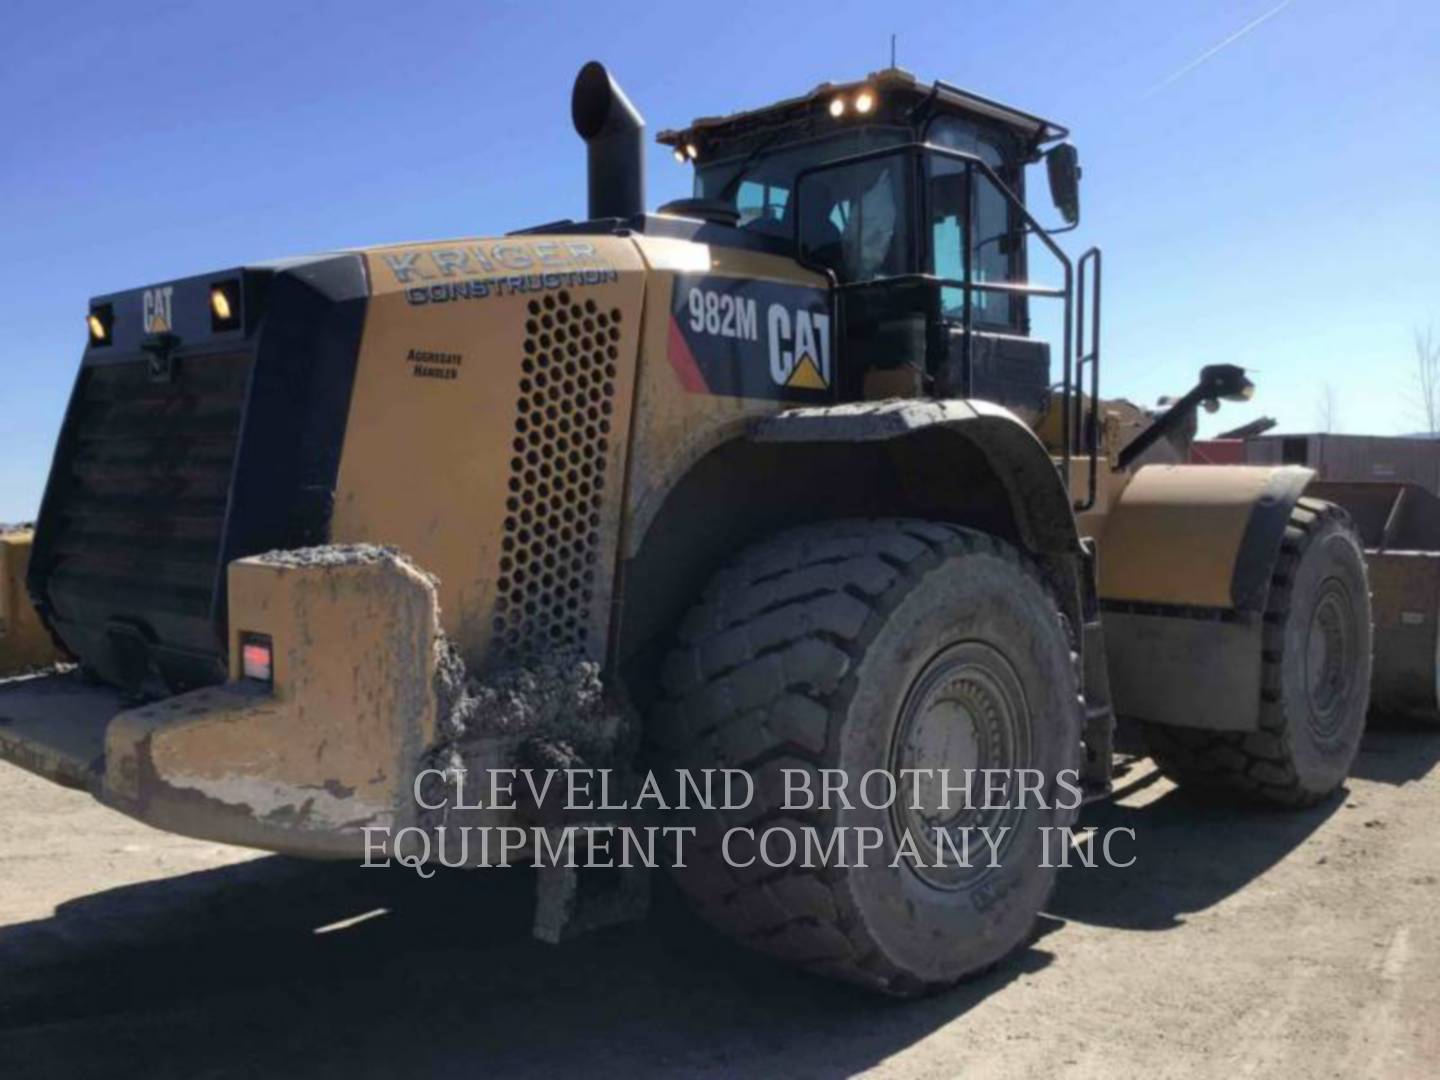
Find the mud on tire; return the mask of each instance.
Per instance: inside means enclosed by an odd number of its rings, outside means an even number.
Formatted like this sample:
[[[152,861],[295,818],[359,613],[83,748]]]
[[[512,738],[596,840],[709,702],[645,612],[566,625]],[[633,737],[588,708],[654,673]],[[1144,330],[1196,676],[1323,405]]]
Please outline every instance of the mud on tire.
[[[745,810],[698,812],[686,822],[698,826],[675,878],[704,918],[745,945],[811,969],[893,994],[915,994],[945,986],[994,964],[1024,941],[1053,887],[1055,870],[1042,866],[1040,827],[1072,824],[1079,793],[1056,785],[1056,774],[1080,766],[1080,712],[1075,658],[1067,628],[1037,572],[1011,547],[991,537],[954,526],[911,520],[852,520],[799,528],[748,549],[717,574],[683,622],[663,673],[664,696],[650,729],[660,768],[741,768],[755,779],[756,797]],[[902,831],[933,836],[934,828],[984,823],[982,817],[895,809],[785,810],[781,769],[844,769],[853,779],[871,769],[962,767],[1042,770],[1044,805],[1008,812],[1012,830],[995,869],[889,866]],[[726,831],[736,826],[833,838],[836,827],[878,826],[886,845],[863,866],[731,866],[720,848]],[[758,853],[741,835],[729,849],[739,863]],[[921,801],[936,808],[936,791],[926,790]],[[914,801],[904,787],[898,804]]]
[[[1206,731],[1142,724],[1147,746],[1160,770],[1188,790],[1287,807],[1303,807],[1323,801],[1344,783],[1364,732],[1371,670],[1372,630],[1368,580],[1361,546],[1347,515],[1338,505],[1303,497],[1291,514],[1272,581],[1263,626],[1263,664],[1259,731],[1246,733]]]

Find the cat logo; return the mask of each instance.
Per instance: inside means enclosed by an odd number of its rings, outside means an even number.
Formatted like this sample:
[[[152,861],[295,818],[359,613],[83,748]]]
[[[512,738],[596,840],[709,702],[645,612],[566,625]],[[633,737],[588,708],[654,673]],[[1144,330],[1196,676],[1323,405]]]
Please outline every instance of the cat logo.
[[[150,334],[169,333],[172,327],[172,307],[173,285],[144,290],[143,301],[143,328],[145,333]]]
[[[778,385],[802,390],[826,390],[831,383],[830,319],[828,315],[805,308],[791,309],[779,303],[771,303],[767,317],[771,379]]]
[[[831,339],[830,299],[824,289],[781,282],[703,275],[677,274],[671,302],[670,333],[666,353],[680,384],[688,391],[741,398],[813,404],[834,399],[838,372]]]

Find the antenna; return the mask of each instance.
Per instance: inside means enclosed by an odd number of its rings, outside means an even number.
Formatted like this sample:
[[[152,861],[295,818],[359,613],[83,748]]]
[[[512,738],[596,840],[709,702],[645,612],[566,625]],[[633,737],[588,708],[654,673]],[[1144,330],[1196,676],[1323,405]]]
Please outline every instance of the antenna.
[[[896,49],[897,35],[893,32],[890,36],[890,68],[896,68]]]

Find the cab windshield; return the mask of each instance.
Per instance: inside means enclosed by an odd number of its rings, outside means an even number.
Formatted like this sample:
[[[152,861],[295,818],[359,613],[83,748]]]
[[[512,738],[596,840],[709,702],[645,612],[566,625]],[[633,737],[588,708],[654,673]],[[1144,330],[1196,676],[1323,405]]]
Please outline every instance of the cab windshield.
[[[1013,215],[1006,195],[986,176],[977,174],[971,183],[960,163],[938,158],[927,167],[931,220],[921,225],[929,233],[920,241],[911,215],[915,180],[904,156],[886,156],[827,169],[806,178],[796,221],[795,179],[816,166],[910,142],[917,137],[910,128],[871,125],[804,142],[769,147],[763,140],[748,152],[698,166],[695,176],[695,196],[731,204],[739,214],[739,228],[788,240],[799,234],[802,255],[835,271],[841,281],[857,283],[919,270],[956,281],[964,279],[967,254],[973,280],[984,283],[1014,282],[1021,276]],[[1014,183],[1016,147],[1000,133],[964,117],[937,116],[925,127],[923,138],[937,145],[975,155],[1008,183]],[[991,325],[1012,325],[1017,313],[1009,295],[979,290],[971,295],[976,322]],[[963,290],[946,286],[940,297],[945,317],[958,321],[963,311]],[[967,215],[975,235],[966,235]]]
[[[795,177],[803,170],[822,163],[884,147],[899,145],[912,137],[908,129],[871,126],[843,132],[819,139],[767,149],[762,142],[752,156],[740,155],[701,166],[696,170],[694,193],[698,197],[726,202],[737,208],[740,228],[785,238],[793,236],[793,223],[787,213]],[[836,221],[837,228],[843,228],[843,222]]]

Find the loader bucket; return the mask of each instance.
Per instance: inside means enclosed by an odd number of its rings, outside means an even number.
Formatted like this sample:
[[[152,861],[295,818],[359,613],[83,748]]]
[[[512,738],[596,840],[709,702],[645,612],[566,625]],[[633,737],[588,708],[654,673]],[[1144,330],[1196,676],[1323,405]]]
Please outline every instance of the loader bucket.
[[[1440,563],[1440,497],[1415,484],[1327,481],[1312,483],[1306,493],[1339,504],[1351,514],[1365,546],[1373,599],[1374,653],[1371,693],[1371,716],[1394,716],[1440,726]]]

